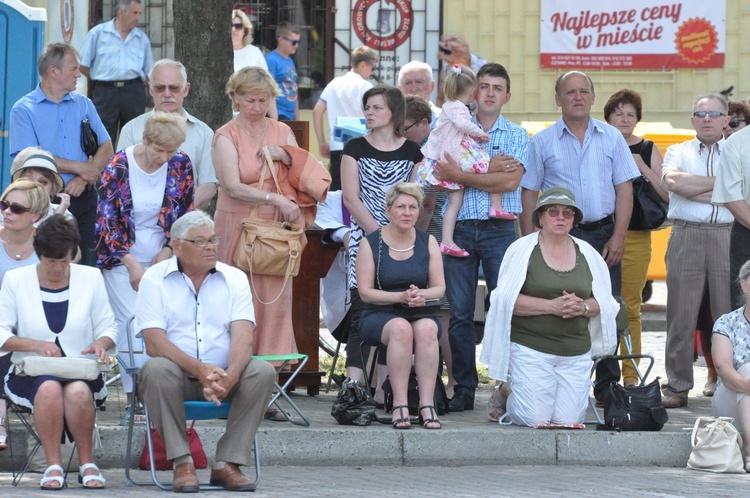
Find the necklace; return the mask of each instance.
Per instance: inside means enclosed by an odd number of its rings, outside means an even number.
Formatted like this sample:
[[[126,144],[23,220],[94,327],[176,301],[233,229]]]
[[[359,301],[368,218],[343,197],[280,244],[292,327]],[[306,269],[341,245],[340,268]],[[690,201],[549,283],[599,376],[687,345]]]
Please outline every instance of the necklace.
[[[29,238],[21,247],[21,251],[10,251],[11,253],[15,253],[14,256],[16,261],[21,261],[22,254],[27,247],[26,246],[30,243],[33,238],[33,231]],[[6,245],[9,250],[15,247],[7,240],[4,237],[0,236],[0,240]]]
[[[402,253],[410,251],[415,248],[415,244],[412,244],[412,245],[406,248],[402,249],[398,249],[391,246],[388,246],[391,251]]]
[[[258,134],[251,133],[243,127],[238,118],[235,118],[238,126],[245,135],[254,145],[259,146],[261,142],[266,133],[268,125],[267,126],[268,121],[264,116],[264,124],[262,132]]]
[[[539,240],[539,245],[544,259],[552,269],[558,272],[568,271],[569,262],[568,264],[569,258],[567,250],[564,258],[565,258],[560,266],[558,266],[556,260],[548,250],[546,250],[541,238]],[[566,268],[566,271],[560,268]],[[567,242],[566,245],[567,248]]]

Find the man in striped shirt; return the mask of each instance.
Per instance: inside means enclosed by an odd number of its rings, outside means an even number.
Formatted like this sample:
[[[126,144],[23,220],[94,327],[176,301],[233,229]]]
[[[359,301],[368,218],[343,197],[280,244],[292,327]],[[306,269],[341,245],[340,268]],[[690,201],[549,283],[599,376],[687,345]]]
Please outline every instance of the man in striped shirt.
[[[523,210],[519,219],[522,235],[533,232],[532,213],[536,205],[539,191],[557,186],[566,188],[574,193],[577,203],[583,213],[583,221],[569,233],[586,241],[599,251],[609,266],[613,295],[620,296],[621,278],[621,261],[623,256],[625,237],[632,211],[633,197],[631,180],[640,174],[621,131],[591,116],[591,108],[595,100],[594,84],[587,74],[577,71],[570,71],[557,78],[555,86],[555,100],[562,113],[561,119],[535,135],[530,141],[525,174],[521,181]],[[609,383],[620,378],[619,364],[612,359],[598,363],[597,380],[594,392],[600,402]]]

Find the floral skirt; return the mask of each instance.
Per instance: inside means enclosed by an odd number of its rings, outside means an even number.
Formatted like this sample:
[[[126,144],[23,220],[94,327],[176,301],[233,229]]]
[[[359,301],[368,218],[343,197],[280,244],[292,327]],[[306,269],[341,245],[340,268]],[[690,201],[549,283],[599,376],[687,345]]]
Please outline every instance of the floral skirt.
[[[482,174],[488,171],[490,158],[488,154],[481,145],[470,136],[465,133],[461,141],[460,155],[457,160],[462,171],[473,173]],[[427,184],[450,190],[455,190],[462,189],[463,185],[457,183],[437,179],[434,175],[434,169],[437,161],[435,159],[425,158],[418,166],[416,181],[424,185]]]

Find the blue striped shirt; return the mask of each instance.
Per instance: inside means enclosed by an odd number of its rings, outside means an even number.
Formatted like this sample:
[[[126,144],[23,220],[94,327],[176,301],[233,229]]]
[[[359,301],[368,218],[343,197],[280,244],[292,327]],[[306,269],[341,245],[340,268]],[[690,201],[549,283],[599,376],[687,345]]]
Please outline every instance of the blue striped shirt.
[[[529,141],[528,131],[500,116],[487,132],[490,138],[489,142],[480,144],[488,153],[491,158],[501,153],[512,156],[525,166],[527,159],[527,148]],[[456,220],[489,220],[490,196],[488,192],[471,187],[465,187],[463,203]],[[520,187],[512,192],[505,192],[502,196],[503,206],[506,211],[518,214],[522,211],[520,191]],[[473,122],[481,127],[481,123],[474,117]]]
[[[582,145],[576,136],[571,132],[562,119],[533,136],[529,144],[526,171],[521,181],[521,187],[535,191],[543,190],[556,186],[565,187],[574,193],[578,207],[583,211],[583,223],[595,222],[614,213],[616,196],[614,187],[639,176],[640,174],[624,138],[619,130],[601,121],[591,118]]]

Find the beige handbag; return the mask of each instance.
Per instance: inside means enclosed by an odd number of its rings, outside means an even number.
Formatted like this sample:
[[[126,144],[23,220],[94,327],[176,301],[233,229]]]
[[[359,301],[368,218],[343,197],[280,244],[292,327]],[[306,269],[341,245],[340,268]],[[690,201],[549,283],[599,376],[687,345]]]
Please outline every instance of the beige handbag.
[[[15,374],[21,376],[42,376],[46,375],[58,377],[65,379],[81,379],[93,381],[100,377],[101,373],[109,371],[109,366],[94,359],[86,358],[54,357],[28,356],[15,364]]]
[[[253,293],[262,303],[267,304],[274,302],[281,296],[289,278],[298,275],[301,261],[301,255],[306,243],[306,237],[302,226],[286,222],[280,222],[272,220],[265,220],[258,218],[259,207],[257,205],[252,208],[249,216],[240,222],[241,231],[233,259],[236,266],[249,274],[251,282]],[[277,298],[265,303],[259,298],[254,285],[253,274],[280,276],[286,277]],[[264,162],[257,188],[262,188],[265,178],[266,170],[271,172],[277,192],[281,195],[281,191],[275,170],[267,147],[263,147]]]
[[[692,449],[687,465],[689,469],[720,473],[745,473],[742,452],[742,438],[732,423],[733,419],[729,417],[699,417],[696,421],[692,433],[691,441]],[[705,426],[701,427],[702,422],[706,422]]]

